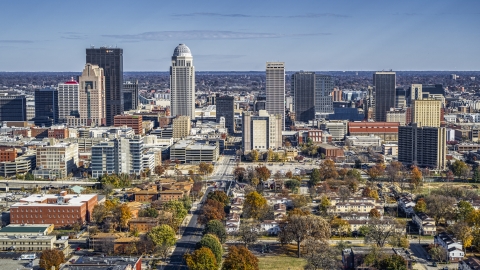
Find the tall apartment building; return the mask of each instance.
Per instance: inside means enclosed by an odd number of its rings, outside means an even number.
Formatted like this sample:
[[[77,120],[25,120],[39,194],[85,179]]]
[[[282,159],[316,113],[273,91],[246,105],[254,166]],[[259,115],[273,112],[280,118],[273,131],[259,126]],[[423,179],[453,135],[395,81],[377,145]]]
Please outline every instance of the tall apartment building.
[[[235,107],[234,101],[234,97],[232,96],[217,96],[216,99],[216,123],[220,122],[220,118],[224,116],[225,122],[225,126],[228,130],[228,133],[233,135],[235,132],[234,105]]]
[[[122,114],[124,101],[123,100],[123,49],[119,48],[99,47],[101,48],[86,48],[86,63],[88,64],[97,65],[103,69],[105,77],[105,103],[106,125],[109,126],[113,125],[114,121],[114,116]]]
[[[386,122],[386,114],[390,109],[395,107],[396,87],[396,72],[385,72],[375,72],[373,76],[373,81],[375,89],[375,121],[380,122]]]
[[[140,115],[118,115],[114,117],[114,126],[117,127],[125,126],[130,127],[134,130],[136,135],[143,135],[143,117]]]
[[[123,83],[123,91],[124,107],[124,111],[135,110],[137,110],[139,104],[139,100],[138,95],[139,95],[138,80],[134,82],[128,81]]]
[[[4,95],[0,95],[0,122],[7,121],[27,121],[27,111],[26,96],[20,96],[12,95],[14,96]]]
[[[274,115],[281,115],[282,119],[282,124],[281,129],[284,130],[285,128],[285,62],[266,62],[266,110],[269,114]]]
[[[333,113],[333,99],[332,94],[334,90],[334,84],[332,76],[328,75],[315,74],[315,114],[329,113]],[[341,96],[341,90],[340,93]]]
[[[195,69],[193,63],[193,58],[190,50],[185,44],[179,44],[175,49],[172,57],[170,71],[171,106],[171,116],[187,116],[191,119],[195,119]]]
[[[293,102],[294,106],[295,118],[298,121],[307,122],[315,119],[315,85],[315,72],[306,72],[302,71],[292,74],[291,79],[291,88],[293,91]]]
[[[70,226],[76,223],[84,224],[91,221],[91,216],[94,206],[98,204],[97,194],[69,194],[65,191],[63,191],[58,194],[34,194],[28,197],[20,199],[18,203],[13,204],[10,208],[10,224],[53,224],[56,228]]]
[[[58,100],[58,91],[53,88],[44,88],[35,90],[35,117],[34,121],[35,125],[40,126],[44,126],[48,127],[58,122],[59,117]]]
[[[426,167],[433,169],[442,170],[446,168],[446,154],[447,150],[446,145],[446,129],[442,127],[424,127],[419,126],[415,123],[413,123],[409,126],[400,126],[398,132],[398,160],[403,163],[417,165],[417,166]]]
[[[422,84],[412,84],[410,88],[410,99],[413,100],[421,100],[423,97]]]
[[[173,131],[173,137],[174,139],[178,139],[186,137],[190,135],[191,129],[191,121],[190,117],[186,116],[179,116],[172,120],[173,124],[172,123]]]
[[[261,151],[265,151],[269,149],[274,149],[282,147],[282,120],[281,115],[268,114],[268,112],[264,110],[260,110],[258,116],[252,115],[252,112],[244,112],[242,116],[242,121],[243,131],[242,135],[243,147],[244,153],[255,149]]]
[[[36,151],[36,163],[37,169],[33,174],[40,175],[45,171],[49,171],[49,175],[54,174],[58,178],[65,178],[68,174],[73,172],[77,169],[78,163],[78,144],[74,143],[59,143],[52,145],[48,146],[38,147]]]
[[[69,116],[76,117],[80,117],[79,108],[80,108],[79,95],[79,83],[72,78],[71,80],[63,83],[58,84],[58,103],[59,123],[67,123],[67,117]]]
[[[433,127],[440,127],[441,119],[441,101],[432,99],[423,99],[419,100],[414,100],[412,105],[413,109],[413,117],[412,122],[417,123],[418,127],[426,126]]]

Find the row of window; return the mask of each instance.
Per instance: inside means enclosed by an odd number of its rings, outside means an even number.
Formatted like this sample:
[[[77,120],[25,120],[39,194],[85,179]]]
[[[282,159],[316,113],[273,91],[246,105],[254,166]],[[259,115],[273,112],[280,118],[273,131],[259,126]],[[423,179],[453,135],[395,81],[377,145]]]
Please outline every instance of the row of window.
[[[68,212],[66,213],[73,212],[71,213],[77,212],[77,213],[81,211],[78,209],[71,209],[71,212],[70,209],[66,209],[67,210],[63,209],[61,209],[61,211],[60,210],[59,208],[58,211],[54,211],[57,209],[48,209],[48,212],[63,212]],[[32,209],[28,210],[30,209],[26,209],[25,210],[26,211],[22,211],[25,209],[24,208],[20,208],[18,212],[32,212],[32,213],[34,212],[39,212],[37,207],[36,209],[35,207],[35,211]],[[41,210],[40,212],[42,212]]]
[[[61,215],[63,216],[58,215],[55,217],[55,215],[48,215],[48,219],[49,218],[79,218],[81,217],[78,215],[74,216],[76,215]],[[28,215],[16,215],[17,218],[28,218]],[[36,214],[35,217],[36,218],[43,218],[43,216],[41,215],[37,216]],[[30,215],[30,218],[34,218],[34,216],[32,215]],[[12,215],[11,214],[11,218],[13,218],[16,216]]]

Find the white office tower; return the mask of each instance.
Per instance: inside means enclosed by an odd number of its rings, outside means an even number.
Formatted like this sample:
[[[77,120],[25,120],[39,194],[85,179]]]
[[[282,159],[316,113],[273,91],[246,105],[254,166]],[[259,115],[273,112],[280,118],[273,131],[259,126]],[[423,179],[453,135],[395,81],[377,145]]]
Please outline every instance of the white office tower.
[[[266,62],[266,111],[271,115],[282,115],[282,130],[285,130],[285,62]]]
[[[79,83],[72,78],[71,80],[64,83],[58,84],[58,99],[59,121],[61,123],[67,123],[67,116],[77,116],[78,118],[79,112]]]
[[[170,78],[171,100],[171,116],[188,116],[193,120],[195,117],[195,70],[193,64],[193,58],[190,50],[185,44],[179,44],[175,49],[172,58],[172,63],[170,69]]]

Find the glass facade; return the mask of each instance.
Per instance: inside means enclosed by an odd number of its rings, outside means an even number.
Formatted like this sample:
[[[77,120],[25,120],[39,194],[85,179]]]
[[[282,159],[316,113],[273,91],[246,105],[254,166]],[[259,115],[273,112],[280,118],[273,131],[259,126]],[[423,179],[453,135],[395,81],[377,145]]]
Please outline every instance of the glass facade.
[[[0,96],[0,121],[26,121],[26,96]]]
[[[375,121],[380,122],[385,122],[387,113],[391,108],[395,108],[396,86],[396,72],[376,72],[373,76],[373,80],[375,88]]]
[[[58,100],[58,90],[51,88],[40,89],[35,91],[35,116],[34,121],[35,125],[40,126],[44,126],[48,127],[58,122],[59,117]]]

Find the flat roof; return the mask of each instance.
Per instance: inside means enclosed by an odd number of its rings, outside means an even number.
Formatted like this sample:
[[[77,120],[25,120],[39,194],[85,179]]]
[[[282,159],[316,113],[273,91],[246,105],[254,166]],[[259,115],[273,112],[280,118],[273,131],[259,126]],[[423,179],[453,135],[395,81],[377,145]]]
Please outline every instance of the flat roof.
[[[51,225],[52,224],[40,224],[20,225],[11,224],[7,226],[0,229],[0,234],[5,233],[37,233],[42,232],[48,229]]]

